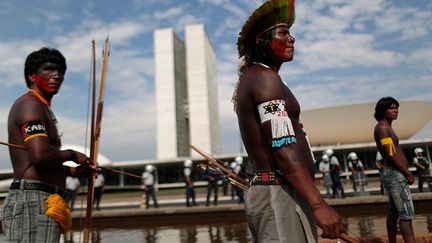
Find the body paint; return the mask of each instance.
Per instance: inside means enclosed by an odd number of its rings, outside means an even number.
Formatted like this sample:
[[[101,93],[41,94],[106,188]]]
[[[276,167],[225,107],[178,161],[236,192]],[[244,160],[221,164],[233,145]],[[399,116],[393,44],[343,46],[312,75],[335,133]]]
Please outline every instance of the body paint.
[[[272,148],[280,148],[287,145],[297,143],[293,127],[292,122],[289,117],[285,107],[285,100],[272,100],[270,101],[264,102],[258,105],[258,112],[260,116],[261,123],[271,121],[272,141]]]
[[[389,151],[389,156],[394,156],[392,155],[396,154],[396,150],[392,139],[391,137],[385,137],[387,138],[382,138],[380,141],[382,146],[389,145],[388,150],[389,148],[388,153]]]
[[[35,137],[39,137],[40,136],[44,137],[48,137],[48,136],[45,124],[43,121],[32,121],[30,122],[24,123],[21,127],[21,132],[24,139],[24,142],[26,142]]]
[[[39,89],[43,92],[48,94],[52,92],[49,87],[49,79],[43,76],[44,75],[37,74],[33,74],[35,84],[36,84]]]

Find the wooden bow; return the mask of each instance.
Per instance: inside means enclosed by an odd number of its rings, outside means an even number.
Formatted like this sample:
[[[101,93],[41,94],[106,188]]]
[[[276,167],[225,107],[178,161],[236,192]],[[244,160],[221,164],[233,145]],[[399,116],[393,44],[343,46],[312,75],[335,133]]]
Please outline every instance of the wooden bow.
[[[101,72],[99,88],[99,92],[97,108],[97,112],[95,115],[96,87],[95,68],[96,64],[95,57],[95,40],[92,41],[92,106],[91,129],[90,158],[90,162],[93,166],[97,167],[97,162],[99,150],[100,138],[102,123],[102,118],[104,101],[105,91],[106,77],[107,71],[110,52],[110,46],[108,37],[105,41],[104,46],[102,51]],[[94,187],[95,174],[93,174],[88,181],[87,200],[86,215],[84,223],[83,236],[84,234],[83,241],[85,243],[89,242],[92,212],[93,205]]]
[[[229,176],[228,179],[230,183],[244,190],[247,190],[248,186],[248,182],[234,173],[218,162],[210,155],[206,153],[202,150],[190,144],[188,146],[206,159],[210,162],[212,163],[226,174]]]
[[[340,237],[339,238],[347,242],[348,243],[359,243],[362,241],[356,238],[352,237],[345,233],[342,233]]]

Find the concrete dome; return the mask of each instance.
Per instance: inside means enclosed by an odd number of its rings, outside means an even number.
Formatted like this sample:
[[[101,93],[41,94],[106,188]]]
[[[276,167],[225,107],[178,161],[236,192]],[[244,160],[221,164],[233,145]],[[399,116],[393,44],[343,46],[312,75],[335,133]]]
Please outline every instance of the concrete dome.
[[[377,122],[373,117],[376,103],[359,104],[347,105],[310,110],[303,111],[301,115],[305,130],[310,140],[312,146],[358,143],[369,142],[374,142],[373,131]],[[397,119],[393,122],[392,126],[396,133],[399,139],[408,139],[414,135],[430,121],[432,117],[432,103],[421,101],[399,101],[399,114]]]

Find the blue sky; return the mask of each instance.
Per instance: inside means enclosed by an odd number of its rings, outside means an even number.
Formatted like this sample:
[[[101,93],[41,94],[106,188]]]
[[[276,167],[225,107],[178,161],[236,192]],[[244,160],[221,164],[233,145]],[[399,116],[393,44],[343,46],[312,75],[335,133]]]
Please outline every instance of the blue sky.
[[[2,61],[0,67],[0,141],[7,141],[7,118],[10,106],[16,98],[26,91],[23,73],[23,64],[26,57],[31,51],[47,46],[58,48],[67,58],[68,70],[60,93],[54,98],[52,107],[64,132],[63,143],[85,145],[86,113],[92,38],[96,40],[99,60],[103,40],[109,35],[112,47],[108,75],[100,151],[114,161],[145,159],[154,159],[156,153],[153,38],[153,31],[158,28],[172,28],[183,38],[185,26],[192,24],[204,24],[216,51],[223,153],[235,153],[239,151],[239,138],[236,118],[233,112],[230,97],[237,78],[236,69],[239,61],[235,44],[239,30],[251,12],[264,1],[253,0],[130,0],[106,0],[102,1],[82,0],[2,0],[0,4],[0,56]],[[432,101],[432,2],[428,0],[385,0],[363,1],[341,0],[297,0],[296,21],[291,31],[296,38],[294,61],[283,65],[280,74],[298,98],[303,110],[346,104],[373,102],[384,96],[392,96],[400,100],[413,100]],[[0,168],[10,168],[8,150],[2,146],[0,150]],[[432,138],[432,125],[428,124],[416,137]]]

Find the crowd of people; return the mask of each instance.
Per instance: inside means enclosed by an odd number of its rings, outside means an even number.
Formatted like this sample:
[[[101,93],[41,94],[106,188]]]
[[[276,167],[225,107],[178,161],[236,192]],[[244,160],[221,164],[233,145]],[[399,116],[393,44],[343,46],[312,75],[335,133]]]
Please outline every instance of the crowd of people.
[[[370,190],[368,190],[368,180],[366,174],[367,167],[358,156],[356,152],[350,152],[345,160],[346,170],[341,164],[333,149],[327,149],[323,151],[320,162],[317,165],[317,173],[322,174],[322,183],[316,183],[317,187],[321,184],[325,187],[325,191],[322,195],[326,198],[344,198],[347,196],[344,187],[351,184],[352,186],[352,196],[365,196],[370,195]],[[218,205],[220,186],[225,197],[230,191],[231,200],[237,200],[238,203],[244,203],[244,190],[236,186],[229,183],[228,176],[210,162],[207,165],[201,164],[194,166],[192,159],[188,159],[183,162],[183,175],[186,189],[185,194],[185,207],[198,206],[197,196],[194,184],[194,180],[202,180],[207,181],[206,192],[204,196],[205,206]],[[157,174],[157,168],[153,165],[147,165],[142,175],[143,179],[144,192],[142,199],[142,207],[150,208],[149,200],[153,198],[153,207],[159,207],[157,200]],[[432,191],[432,183],[425,178],[430,176],[429,167],[430,163],[424,155],[424,150],[421,148],[415,148],[413,161],[412,165],[417,168],[416,173],[418,177],[418,188],[419,192],[423,192],[423,183],[427,181],[428,189]],[[244,168],[243,163],[243,157],[239,156],[229,163],[224,161],[224,166],[236,174],[242,176]],[[374,168],[368,169],[378,169],[379,173],[380,194],[387,195],[386,190],[382,181],[383,164],[381,155],[378,150]],[[204,166],[201,170],[202,176],[197,175],[199,166]]]

